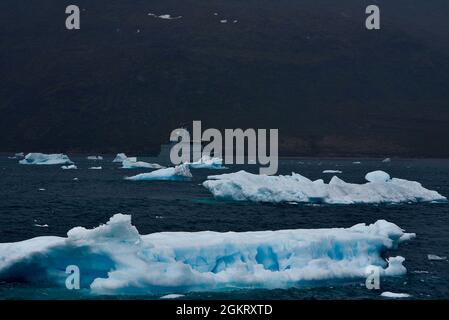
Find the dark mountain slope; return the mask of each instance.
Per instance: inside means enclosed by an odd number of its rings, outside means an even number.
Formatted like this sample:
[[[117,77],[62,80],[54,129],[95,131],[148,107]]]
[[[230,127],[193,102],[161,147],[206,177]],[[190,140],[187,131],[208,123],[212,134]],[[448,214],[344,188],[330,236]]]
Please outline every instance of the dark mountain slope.
[[[202,120],[204,126],[222,128],[279,128],[281,153],[287,155],[386,155],[449,157],[449,36],[449,2],[437,0],[413,3],[403,0],[378,1],[382,11],[382,30],[370,32],[364,29],[365,7],[373,1],[251,0],[219,0],[96,1],[3,0],[0,5],[0,151],[34,150],[47,151],[109,152],[130,151],[141,153],[157,152],[159,145],[166,142],[172,129],[195,120]],[[65,31],[65,6],[73,2],[83,8],[80,32]],[[148,16],[147,13],[182,15],[182,20],[163,20]]]

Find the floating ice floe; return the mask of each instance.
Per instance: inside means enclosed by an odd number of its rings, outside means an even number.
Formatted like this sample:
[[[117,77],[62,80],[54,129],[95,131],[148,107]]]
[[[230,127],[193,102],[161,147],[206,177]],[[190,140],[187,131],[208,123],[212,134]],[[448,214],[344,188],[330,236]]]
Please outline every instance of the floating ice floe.
[[[87,169],[92,170],[100,170],[104,169],[100,166],[96,166],[98,167],[90,167]]]
[[[24,159],[19,161],[20,164],[27,165],[57,165],[74,164],[69,158],[67,155],[61,154],[52,154],[34,153],[30,153],[26,155]]]
[[[155,15],[157,14],[152,13],[148,13],[148,16],[151,16],[156,18],[168,20],[173,20],[180,19],[183,17],[181,16],[172,16],[169,14]]]
[[[435,261],[442,261],[447,260],[447,257],[443,256],[445,257],[443,257],[436,255],[432,254],[428,254],[428,260]]]
[[[20,159],[24,157],[25,156],[23,152],[19,152],[21,153],[15,153],[15,155],[10,157],[7,158],[9,159]]]
[[[125,160],[132,161],[137,161],[137,158],[135,157],[127,157],[126,154],[122,153],[118,153],[112,162],[117,163],[121,163]]]
[[[289,176],[270,176],[253,174],[243,171],[234,173],[210,176],[203,184],[216,198],[228,200],[278,203],[283,202],[314,203],[341,204],[401,203],[406,202],[447,202],[447,198],[434,191],[424,188],[420,183],[396,178],[390,179],[389,175],[382,171],[377,171],[366,174],[366,179],[370,182],[363,184],[347,183],[335,175],[327,185],[322,179],[313,181],[299,174],[293,173]]]
[[[160,169],[147,173],[140,174],[130,177],[126,177],[125,180],[140,181],[162,181],[166,180],[177,181],[191,180],[192,176],[188,166],[189,165],[179,165],[179,166]]]
[[[162,299],[175,299],[186,296],[182,294],[169,294],[165,295],[159,298]]]
[[[48,224],[42,224],[44,225],[38,224],[34,224],[35,227],[46,228],[50,227],[49,226]]]
[[[88,160],[100,161],[104,159],[103,158],[102,156],[88,156],[87,159]]]
[[[328,174],[340,174],[343,172],[339,170],[325,170],[321,173]]]
[[[381,293],[382,298],[383,297],[392,298],[408,298],[412,296],[409,294],[403,293],[399,293],[387,292],[389,291]]]
[[[222,233],[209,231],[197,232],[167,232],[141,235],[131,223],[131,215],[116,214],[106,224],[92,229],[77,227],[69,231],[66,238],[53,236],[41,237],[19,242],[0,244],[0,282],[24,282],[40,284],[44,278],[46,283],[63,288],[66,278],[65,270],[68,265],[77,265],[82,272],[81,287],[89,289],[92,294],[145,294],[154,295],[200,291],[215,291],[250,288],[265,288],[269,289],[316,285],[323,281],[365,279],[373,267],[378,267],[380,276],[400,276],[406,273],[403,257],[382,258],[385,253],[395,249],[401,243],[414,238],[414,234],[406,233],[395,224],[382,220],[370,225],[358,224],[349,228],[308,229],[250,232],[232,232]]]
[[[211,157],[207,155],[203,155],[198,161],[186,163],[190,168],[195,169],[225,169],[227,168],[223,166],[223,159],[216,157]]]
[[[78,169],[76,165],[68,165],[66,166],[65,166],[60,167],[64,170],[74,170]]]
[[[149,163],[141,161],[132,161],[128,159],[123,160],[121,169],[135,169],[142,168],[159,169],[166,168],[156,163]]]
[[[227,19],[222,19],[224,20],[220,20],[220,23],[224,24],[228,22]]]

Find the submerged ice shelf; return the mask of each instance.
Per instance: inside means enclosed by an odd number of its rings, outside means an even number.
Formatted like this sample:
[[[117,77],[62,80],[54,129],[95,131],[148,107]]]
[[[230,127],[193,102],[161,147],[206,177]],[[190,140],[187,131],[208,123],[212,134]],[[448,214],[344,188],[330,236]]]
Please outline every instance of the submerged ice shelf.
[[[252,174],[244,171],[234,173],[210,176],[203,184],[216,198],[240,201],[269,202],[276,203],[287,202],[342,204],[402,203],[407,202],[446,202],[447,198],[434,191],[426,189],[418,182],[394,178],[390,178],[390,175],[382,171],[376,171],[368,173],[365,178],[368,182],[364,184],[358,184],[348,183],[335,176],[326,184],[322,179],[313,181],[299,174],[293,173],[289,176],[269,176]]]
[[[19,281],[38,285],[43,282],[65,289],[66,269],[67,265],[77,265],[81,272],[81,286],[93,294],[165,294],[175,292],[181,293],[195,291],[218,291],[245,288],[288,288],[326,280],[365,278],[370,267],[379,267],[381,276],[398,276],[406,273],[402,257],[394,257],[384,260],[381,256],[388,250],[396,249],[401,242],[412,239],[415,235],[405,232],[394,224],[381,219],[372,225],[359,224],[349,228],[315,229],[249,232],[233,232],[221,233],[209,231],[197,232],[168,232],[140,235],[131,222],[131,216],[116,214],[104,225],[91,229],[77,227],[69,231],[67,238],[57,237],[40,237],[20,242],[0,244],[0,282]]]

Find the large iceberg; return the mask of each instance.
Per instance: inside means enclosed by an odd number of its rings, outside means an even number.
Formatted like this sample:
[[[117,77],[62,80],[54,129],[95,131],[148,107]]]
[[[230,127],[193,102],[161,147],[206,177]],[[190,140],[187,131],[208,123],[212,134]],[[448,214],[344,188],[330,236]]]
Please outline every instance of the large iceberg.
[[[29,165],[59,165],[74,164],[69,158],[67,155],[61,154],[52,154],[34,153],[30,153],[26,155],[24,159],[19,161],[20,164]]]
[[[396,178],[391,179],[389,175],[381,170],[366,174],[367,183],[361,184],[348,183],[335,176],[326,184],[322,179],[313,181],[299,174],[293,173],[289,176],[276,176],[256,175],[243,171],[227,174],[211,176],[202,184],[217,198],[241,201],[268,202],[276,203],[285,202],[319,203],[336,204],[363,204],[386,203],[421,202],[446,202],[447,198],[434,191],[424,188],[420,183]]]
[[[198,161],[185,163],[187,164],[193,169],[225,169],[227,168],[223,166],[223,159],[216,157],[211,157],[208,155],[203,155]]]
[[[133,169],[144,168],[155,169],[159,169],[166,168],[156,163],[149,163],[141,161],[132,161],[128,158],[122,161],[122,169]]]
[[[315,229],[249,232],[233,232],[221,233],[209,231],[197,232],[168,232],[140,235],[131,222],[131,216],[116,214],[105,224],[93,229],[77,227],[69,231],[67,238],[51,236],[36,238],[20,242],[0,244],[0,282],[26,282],[38,285],[44,283],[65,288],[67,266],[76,265],[81,273],[81,286],[93,294],[145,294],[149,295],[198,291],[217,291],[247,288],[285,288],[318,285],[323,281],[363,279],[377,267],[381,276],[399,276],[406,273],[402,257],[383,258],[386,252],[395,249],[402,242],[412,239],[415,235],[407,233],[393,223],[382,220],[370,225],[358,224],[349,228]]]
[[[192,176],[188,166],[184,164],[185,165],[181,165],[174,167],[166,168],[153,171],[152,172],[139,174],[131,177],[127,177],[124,179],[135,181],[158,181],[165,180],[178,181],[191,180]]]

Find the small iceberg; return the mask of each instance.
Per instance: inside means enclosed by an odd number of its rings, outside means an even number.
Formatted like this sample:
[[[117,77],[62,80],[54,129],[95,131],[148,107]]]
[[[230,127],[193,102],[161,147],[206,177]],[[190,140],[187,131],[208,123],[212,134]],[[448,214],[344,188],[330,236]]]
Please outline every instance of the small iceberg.
[[[342,171],[338,170],[325,170],[321,173],[328,174],[339,174],[343,173]]]
[[[165,180],[174,181],[181,181],[190,180],[192,176],[188,166],[184,164],[179,166],[161,169],[146,173],[139,174],[131,177],[126,177],[125,180],[138,181],[167,181]]]
[[[103,157],[101,156],[89,156],[88,155],[87,160],[99,161],[103,160]]]
[[[382,163],[390,163],[391,162],[391,158],[384,158],[386,159],[382,160]]]
[[[96,166],[98,167],[93,167],[87,168],[90,170],[100,170],[104,169],[100,166]]]
[[[20,159],[25,157],[23,156],[25,156],[23,152],[19,152],[21,153],[15,153],[15,155],[13,156],[8,157],[8,159]]]
[[[444,257],[432,254],[428,254],[427,258],[429,259],[427,260],[434,261],[442,261],[447,260],[447,257],[443,256]]]
[[[148,13],[148,17],[149,16],[156,18],[168,20],[173,20],[180,19],[183,17],[181,16],[172,16],[169,14],[155,15],[157,14],[152,13]]]
[[[169,294],[165,295],[159,298],[162,299],[175,299],[186,296],[182,294]]]
[[[47,224],[42,224],[44,225],[38,224],[34,224],[35,227],[43,228],[47,228],[50,226]]]
[[[121,169],[133,169],[144,168],[155,169],[159,169],[166,168],[156,163],[149,163],[141,161],[131,161],[130,158],[126,158],[128,159],[123,160]]]
[[[186,163],[190,168],[195,169],[225,169],[227,168],[223,166],[223,159],[216,157],[211,157],[208,155],[204,155],[198,160],[199,161]]]
[[[134,162],[138,160],[137,159],[136,157],[127,157],[126,154],[122,153],[118,153],[112,162],[117,163],[121,163],[125,160],[134,161]]]
[[[69,158],[67,155],[61,154],[53,154],[33,153],[28,153],[23,160],[19,161],[20,164],[27,165],[64,165],[68,164],[69,165],[74,164]]]
[[[342,204],[366,204],[424,202],[447,202],[447,198],[434,191],[426,189],[418,182],[394,178],[390,178],[390,175],[382,171],[369,172],[365,177],[368,182],[364,184],[347,183],[335,175],[327,185],[322,179],[313,181],[299,174],[293,173],[289,176],[270,176],[253,174],[243,171],[233,173],[211,176],[203,184],[216,198],[228,200],[279,203],[284,202]]]
[[[389,291],[381,293],[382,298],[383,297],[390,298],[396,298],[394,299],[401,298],[410,298],[411,296],[411,295],[404,293],[399,293],[387,292]]]
[[[47,236],[11,243],[0,243],[0,282],[7,283],[25,282],[38,285],[45,279],[48,286],[63,287],[66,280],[64,271],[68,265],[75,264],[82,270],[81,287],[91,294],[136,295],[165,295],[199,291],[225,291],[243,289],[284,289],[308,284],[325,285],[332,281],[337,285],[343,280],[365,279],[373,267],[378,268],[381,276],[401,276],[408,272],[403,265],[404,257],[383,258],[388,253],[396,249],[400,244],[413,238],[414,234],[405,233],[399,226],[381,219],[372,225],[360,224],[347,228],[306,229],[246,232],[166,232],[141,235],[132,223],[130,215],[116,214],[107,223],[92,229],[76,227],[67,232],[67,237]]]
[[[62,166],[61,168],[64,170],[74,170],[78,169],[76,165],[69,165],[67,166]]]

